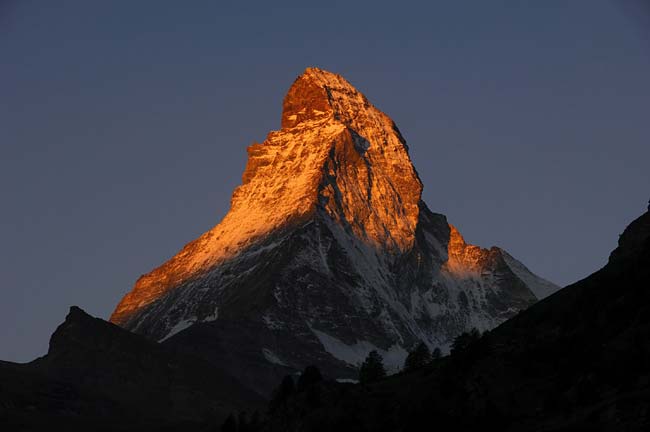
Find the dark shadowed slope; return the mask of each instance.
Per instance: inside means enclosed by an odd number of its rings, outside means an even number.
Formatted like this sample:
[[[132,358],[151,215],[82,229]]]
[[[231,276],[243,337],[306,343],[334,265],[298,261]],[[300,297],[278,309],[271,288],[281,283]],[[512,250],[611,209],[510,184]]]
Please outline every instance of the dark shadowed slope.
[[[646,213],[629,225],[620,238],[618,246],[603,269],[545,299],[487,334],[464,350],[456,352],[415,373],[399,375],[371,386],[326,384],[321,387],[320,401],[317,407],[307,404],[299,394],[285,409],[274,417],[271,430],[324,430],[387,431],[414,430],[416,424],[428,424],[435,430],[504,430],[521,431],[609,430],[616,431],[649,430],[650,424],[650,213]]]
[[[201,360],[159,345],[107,322],[90,316],[77,307],[72,307],[64,323],[60,325],[52,336],[48,354],[28,364],[0,363],[0,421],[11,430],[41,430],[45,427],[63,427],[96,430],[146,430],[164,425],[171,427],[186,427],[198,430],[220,423],[230,411],[261,406],[263,402],[256,394],[244,388],[240,382]]]

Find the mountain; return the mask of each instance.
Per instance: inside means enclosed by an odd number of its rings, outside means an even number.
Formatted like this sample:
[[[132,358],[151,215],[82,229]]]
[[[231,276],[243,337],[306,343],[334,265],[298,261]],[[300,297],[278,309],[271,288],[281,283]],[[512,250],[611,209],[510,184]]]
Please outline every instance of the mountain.
[[[406,143],[395,123],[341,76],[310,67],[292,84],[283,102],[281,130],[271,132],[263,143],[250,145],[241,185],[233,192],[230,210],[220,223],[189,244],[163,265],[141,277],[112,313],[110,321],[150,339],[193,352],[230,371],[265,396],[281,375],[315,363],[329,376],[348,378],[356,376],[354,368],[372,348],[379,350],[392,368],[400,367],[408,349],[420,341],[447,350],[454,337],[469,328],[491,329],[555,290],[556,286],[532,274],[526,267],[500,248],[485,249],[467,244],[457,229],[442,215],[431,212],[421,198],[423,186],[410,160]]]
[[[44,430],[54,426],[74,430],[164,430],[202,430],[219,425],[230,412],[264,407],[264,400],[255,393],[248,390],[236,379],[202,359],[171,349],[124,330],[101,319],[93,318],[77,307],[72,307],[65,321],[52,335],[48,354],[27,364],[0,362],[0,423],[4,430]]]
[[[565,431],[650,431],[650,211],[631,223],[621,236],[605,267],[588,277],[555,293],[466,346],[414,373],[403,373],[377,383],[364,386],[327,382],[305,394],[294,394],[273,417],[265,431],[387,431],[416,430],[425,425],[434,430]]]

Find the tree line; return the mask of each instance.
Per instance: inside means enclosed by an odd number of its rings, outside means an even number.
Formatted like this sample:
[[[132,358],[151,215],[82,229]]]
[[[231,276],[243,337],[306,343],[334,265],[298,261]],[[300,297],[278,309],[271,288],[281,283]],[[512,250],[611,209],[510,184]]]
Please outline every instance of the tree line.
[[[268,416],[291,416],[291,408],[288,403],[292,398],[299,397],[307,408],[314,408],[318,406],[320,401],[319,383],[323,380],[320,370],[315,366],[307,366],[297,380],[292,375],[287,375],[273,393],[268,410]],[[442,351],[438,346],[431,351],[425,343],[421,341],[408,353],[403,365],[402,373],[410,373],[425,368],[442,357]],[[387,371],[381,354],[376,350],[371,350],[359,367],[358,380],[360,384],[368,384],[383,380],[387,375]],[[244,412],[237,415],[231,414],[222,425],[220,429],[223,432],[256,432],[261,430],[264,424],[258,411],[249,416]],[[458,335],[451,345],[450,356],[466,355],[481,337],[481,333],[476,328]]]

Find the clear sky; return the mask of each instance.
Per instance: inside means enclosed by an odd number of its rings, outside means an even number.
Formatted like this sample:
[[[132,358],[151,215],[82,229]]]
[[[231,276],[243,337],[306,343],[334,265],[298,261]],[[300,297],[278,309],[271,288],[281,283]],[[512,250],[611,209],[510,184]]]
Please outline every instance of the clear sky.
[[[46,352],[49,337],[73,303],[105,319],[139,276],[165,261],[185,244],[218,222],[228,209],[231,191],[240,181],[246,159],[245,147],[279,126],[282,98],[291,83],[307,66],[318,66],[343,75],[396,121],[410,146],[412,159],[424,183],[424,199],[432,210],[446,214],[472,244],[502,246],[540,275],[562,285],[575,281],[602,267],[626,224],[645,210],[650,193],[650,37],[646,9],[607,0],[539,1],[293,1],[198,1],[0,0],[0,360],[27,361]]]

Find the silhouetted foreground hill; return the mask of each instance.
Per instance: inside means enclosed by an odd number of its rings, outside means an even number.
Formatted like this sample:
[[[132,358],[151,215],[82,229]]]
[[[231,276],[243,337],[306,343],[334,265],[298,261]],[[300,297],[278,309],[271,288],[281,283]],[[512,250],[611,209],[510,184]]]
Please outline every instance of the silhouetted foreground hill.
[[[131,333],[105,321],[90,316],[77,307],[72,307],[64,323],[59,326],[51,338],[48,354],[28,364],[0,362],[0,431],[19,430],[111,430],[212,430],[224,420],[228,413],[246,408],[261,407],[264,402],[257,394],[247,390],[239,382],[203,360],[184,354]]]
[[[271,431],[418,431],[425,424],[432,430],[566,431],[573,430],[596,431],[600,430],[623,431],[650,430],[650,213],[646,213],[630,224],[620,238],[619,245],[604,268],[542,301],[485,335],[465,349],[437,361],[428,367],[415,373],[398,375],[369,386],[342,384],[331,382],[321,383],[309,398],[302,393],[290,397],[273,416],[267,428]]]

